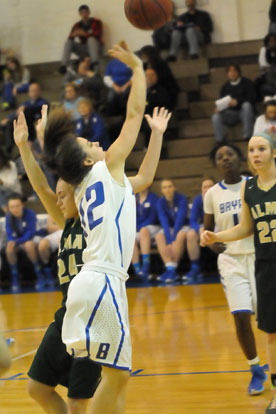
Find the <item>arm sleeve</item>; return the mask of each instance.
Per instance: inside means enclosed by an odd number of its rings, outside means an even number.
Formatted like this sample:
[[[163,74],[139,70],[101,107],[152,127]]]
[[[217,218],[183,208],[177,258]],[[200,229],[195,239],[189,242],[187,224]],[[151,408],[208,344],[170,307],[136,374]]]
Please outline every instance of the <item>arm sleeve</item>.
[[[243,102],[248,101],[252,103],[253,104],[255,104],[256,100],[256,90],[254,85],[252,81],[248,79],[246,79],[245,90],[245,95],[243,101]]]
[[[99,115],[95,115],[96,121],[96,122],[91,121],[93,122],[91,130],[92,133],[91,137],[92,141],[97,142],[97,140],[100,144],[103,144],[103,142],[105,134],[105,129],[104,124],[102,119]],[[94,115],[93,118],[94,120]],[[104,145],[100,145],[102,146]]]
[[[172,242],[172,238],[170,233],[170,229],[168,217],[167,217],[162,205],[161,200],[159,200],[159,201],[157,204],[157,212],[160,223],[164,231],[164,232],[166,239],[167,244],[171,244]]]
[[[75,132],[76,136],[82,136],[82,131],[83,129],[82,124],[82,120],[79,120],[76,125],[76,127]]]
[[[75,23],[72,28],[69,35],[69,39],[73,39],[72,33],[77,29],[78,29],[79,23]]]
[[[113,81],[111,76],[107,75],[105,75],[104,78],[104,83],[107,87],[111,88],[114,82]]]
[[[19,245],[26,242],[27,241],[32,240],[34,236],[36,231],[36,216],[34,212],[30,211],[28,211],[27,222],[25,233],[20,237],[15,240],[16,244]]]
[[[95,19],[93,19],[91,23],[91,25],[92,31],[87,33],[87,38],[92,36],[97,38],[100,42],[102,38],[102,24],[101,20]]]
[[[12,241],[16,239],[15,238],[13,235],[13,231],[11,227],[9,218],[10,217],[6,216],[5,225],[6,229],[7,239],[8,241]]]
[[[201,215],[201,211],[200,207],[201,201],[200,197],[196,197],[193,202],[190,215],[190,227],[196,231],[198,232],[200,228],[199,221],[200,223]]]
[[[258,58],[259,64],[261,68],[268,67],[270,66],[266,59],[266,49],[263,45],[263,47],[261,47],[259,54],[259,60]]]
[[[179,204],[177,214],[175,220],[173,238],[173,242],[176,238],[177,234],[183,226],[185,222],[185,220],[187,216],[188,208],[188,204],[187,200],[185,196],[182,196],[181,200]]]
[[[213,23],[211,18],[209,14],[210,13],[205,12],[204,15],[204,21],[202,25],[201,29],[203,32],[210,33],[213,31]]]
[[[203,201],[204,209],[204,213],[207,214],[214,214],[214,211],[212,199],[212,194],[210,190],[208,190],[204,197],[204,203]]]

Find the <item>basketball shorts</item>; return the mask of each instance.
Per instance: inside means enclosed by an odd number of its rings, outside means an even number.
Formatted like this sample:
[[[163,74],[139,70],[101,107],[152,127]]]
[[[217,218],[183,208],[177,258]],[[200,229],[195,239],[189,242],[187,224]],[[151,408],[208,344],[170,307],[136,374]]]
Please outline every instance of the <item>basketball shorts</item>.
[[[256,301],[257,303],[256,294],[255,269],[255,254],[237,255],[230,255],[223,253],[218,256],[218,267],[221,279],[221,282],[224,289],[231,313],[244,312],[256,313]]]
[[[55,387],[59,384],[68,388],[68,397],[75,399],[87,399],[92,398],[100,380],[101,372],[101,367],[89,359],[75,359],[66,352],[66,348],[61,339],[61,331],[57,323],[54,321],[49,326],[38,349],[34,358],[28,374],[31,379],[52,387]]]
[[[66,309],[62,330],[62,340],[66,345],[68,353],[72,354],[77,358],[88,357],[97,363],[115,368],[131,371],[131,343],[128,316],[128,306],[126,292],[125,283],[122,279],[102,273],[91,270],[83,270],[71,281],[68,291],[68,296],[66,304]]]
[[[151,241],[154,242],[155,240],[155,236],[160,230],[160,226],[158,225],[149,225],[145,227],[149,230]],[[140,232],[136,232],[136,242],[140,243]]]
[[[276,263],[272,261],[257,260],[255,265],[256,269],[255,271],[256,277],[257,296],[258,328],[263,331],[267,333],[276,333]]]

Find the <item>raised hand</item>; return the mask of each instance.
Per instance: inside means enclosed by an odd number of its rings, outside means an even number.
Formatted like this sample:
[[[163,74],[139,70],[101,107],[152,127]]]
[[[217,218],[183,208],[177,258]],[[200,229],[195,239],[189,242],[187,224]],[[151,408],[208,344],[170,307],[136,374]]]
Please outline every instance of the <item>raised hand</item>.
[[[28,140],[28,128],[23,110],[22,112],[20,112],[17,120],[14,120],[13,125],[14,130],[13,134],[14,136],[14,140],[17,146],[19,146],[22,144],[26,143]]]
[[[217,243],[219,240],[217,238],[216,233],[210,231],[204,230],[200,237],[200,244],[203,248],[204,247],[211,244]]]
[[[109,55],[119,60],[124,63],[132,69],[133,69],[137,67],[141,67],[142,69],[142,62],[129,48],[126,42],[125,41],[121,41],[120,43],[114,45],[113,48],[108,51]]]
[[[158,132],[163,134],[167,128],[168,122],[171,117],[171,113],[169,113],[167,109],[163,107],[159,109],[158,107],[154,107],[153,113],[152,117],[146,113],[145,117],[150,127],[153,132]]]

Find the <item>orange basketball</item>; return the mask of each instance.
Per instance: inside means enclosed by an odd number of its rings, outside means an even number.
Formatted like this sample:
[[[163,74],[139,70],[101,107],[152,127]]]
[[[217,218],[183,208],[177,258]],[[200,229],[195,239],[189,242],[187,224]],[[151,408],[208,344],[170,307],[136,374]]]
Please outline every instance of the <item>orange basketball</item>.
[[[173,4],[171,0],[125,0],[124,6],[125,14],[130,23],[134,26],[140,29],[147,30],[152,30],[157,29],[162,26],[172,17],[173,9]]]

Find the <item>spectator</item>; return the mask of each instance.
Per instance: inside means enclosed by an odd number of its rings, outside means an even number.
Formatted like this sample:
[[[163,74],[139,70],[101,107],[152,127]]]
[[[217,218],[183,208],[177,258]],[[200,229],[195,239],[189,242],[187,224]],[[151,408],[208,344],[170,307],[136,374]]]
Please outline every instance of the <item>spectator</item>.
[[[169,108],[174,109],[176,105],[177,101],[178,94],[180,89],[174,76],[172,73],[170,68],[167,62],[161,58],[158,51],[155,47],[149,45],[143,47],[140,51],[140,56],[144,63],[144,69],[153,68],[157,72],[159,84],[164,87],[167,91],[169,96]]]
[[[261,77],[257,79],[257,85],[259,90],[259,94],[261,99],[268,95],[273,96],[276,92],[276,34],[268,34],[264,40],[264,46],[260,49],[259,56],[259,64],[262,72]]]
[[[222,87],[220,93],[220,98],[224,98],[216,101],[217,108],[212,117],[216,141],[221,142],[227,139],[227,131],[226,126],[232,126],[242,121],[243,130],[242,135],[245,140],[249,139],[252,135],[255,115],[254,112],[254,105],[256,101],[256,93],[254,85],[252,81],[242,76],[240,67],[236,64],[231,63],[227,67],[227,74],[228,80]]]
[[[136,195],[136,238],[132,262],[136,276],[141,277],[143,281],[147,282],[148,281],[150,266],[150,254],[151,242],[153,241],[156,234],[160,228],[157,224],[158,221],[156,207],[158,197],[147,188]],[[142,260],[142,269],[140,268],[139,255],[139,249],[138,244],[140,245]]]
[[[4,110],[8,110],[16,106],[16,97],[17,93],[23,93],[27,92],[29,87],[30,81],[30,74],[29,70],[25,67],[24,68],[16,57],[8,57],[6,67],[3,74],[4,78],[4,83],[2,95],[2,106]]]
[[[255,137],[258,133],[262,133],[266,131],[267,131],[272,134],[275,133],[276,129],[276,96],[272,96],[274,97],[266,97],[264,102],[265,106],[265,113],[261,115],[257,118],[254,126],[254,130],[253,134]]]
[[[78,87],[78,92],[80,96],[88,97],[90,99],[94,101],[95,108],[98,108],[102,101],[102,96],[104,88],[103,80],[101,75],[95,70],[95,65],[91,64],[90,57],[86,57],[86,58],[79,62],[78,66],[77,71],[71,70],[66,73],[65,80],[68,82],[74,83],[74,85]]]
[[[7,206],[9,197],[15,194],[20,194],[20,196],[22,192],[21,187],[19,180],[15,163],[8,158],[2,148],[0,148],[0,205],[1,213],[7,214],[8,210]]]
[[[66,73],[66,67],[69,61],[71,53],[73,52],[79,56],[82,57],[89,55],[92,63],[97,65],[99,58],[100,48],[102,44],[102,22],[94,17],[90,17],[90,8],[86,5],[81,5],[79,8],[79,12],[81,19],[80,21],[73,25],[69,37],[66,42],[64,48],[60,69],[60,73]],[[75,41],[78,39],[79,42]]]
[[[274,0],[272,0],[269,12],[270,25],[269,26],[269,33],[271,33],[276,34],[276,1]]]
[[[172,180],[168,179],[163,179],[161,183],[161,191],[163,196],[157,203],[157,213],[162,229],[157,233],[155,237],[159,253],[166,267],[166,271],[161,276],[162,282],[170,283],[175,281],[177,276],[176,272],[176,268],[184,251],[186,236],[186,229],[184,226],[187,218],[188,204],[186,196],[178,193]]]
[[[173,8],[172,19],[165,24],[165,25],[158,29],[154,30],[154,31],[152,35],[153,43],[155,47],[158,51],[160,51],[164,49],[169,49],[171,40],[171,35],[173,30],[174,22],[175,17],[176,19],[175,10],[175,5],[173,1]]]
[[[77,123],[76,128],[76,135],[80,137],[86,138],[89,142],[99,142],[99,145],[105,150],[107,150],[110,144],[108,136],[102,119],[100,115],[94,112],[92,101],[88,99],[84,98],[80,100],[78,106],[78,110],[81,116]]]
[[[122,62],[117,59],[113,59],[107,64],[104,77],[104,82],[108,89],[107,100],[107,104],[106,111],[108,115],[123,115],[126,110],[126,105],[129,93],[131,82],[132,74],[132,70],[126,65]]]
[[[33,264],[37,279],[36,290],[40,290],[43,286],[43,276],[39,261],[35,242],[33,241],[36,234],[36,214],[31,210],[25,208],[20,196],[14,196],[9,199],[8,204],[8,212],[6,218],[6,228],[7,240],[6,253],[7,259],[10,265],[12,279],[11,288],[13,292],[18,292],[20,287],[19,282],[19,272],[17,262],[17,255],[18,249],[23,249],[29,259]]]
[[[81,117],[79,112],[78,111],[78,105],[80,101],[83,98],[78,96],[78,90],[77,86],[73,83],[68,83],[65,87],[65,98],[63,104],[64,108],[66,112],[70,112],[72,114],[72,118],[76,121]]]
[[[41,90],[40,86],[36,81],[30,85],[28,93],[29,99],[23,103],[23,105],[18,108],[17,111],[12,113],[9,117],[2,120],[1,123],[2,127],[5,127],[5,142],[6,150],[9,154],[14,146],[13,135],[13,122],[21,111],[24,111],[29,131],[29,140],[34,141],[36,137],[35,128],[34,124],[41,116],[41,109],[44,104],[48,105],[48,103],[41,95]]]
[[[62,230],[60,228],[50,216],[48,216],[47,225],[47,235],[39,241],[38,248],[39,256],[41,261],[43,265],[43,271],[46,277],[46,283],[49,287],[53,288],[55,285],[55,278],[52,272],[50,259],[53,253],[57,252],[59,245],[60,239],[62,234]]]
[[[171,39],[169,54],[167,60],[171,62],[176,61],[179,48],[181,44],[188,45],[188,51],[191,59],[197,59],[199,55],[199,45],[205,44],[211,42],[211,33],[213,30],[213,25],[209,13],[196,9],[196,0],[186,0],[186,6],[189,10],[177,18]]]
[[[204,216],[203,201],[205,195],[209,188],[210,188],[215,184],[215,180],[212,178],[206,178],[202,181],[201,190],[201,194],[195,197],[192,206],[190,216],[190,229],[187,234],[187,249],[189,258],[191,263],[191,267],[189,272],[185,277],[189,283],[196,281],[196,279],[200,277],[200,266],[199,262],[200,254],[200,236],[203,230],[203,220]]]

